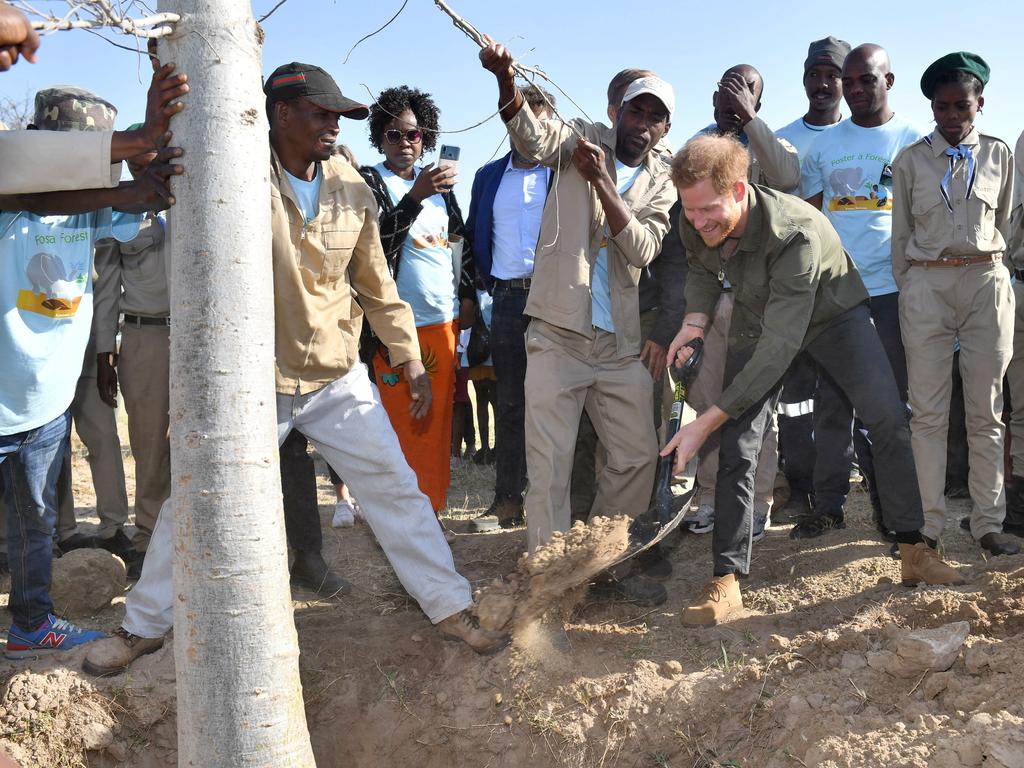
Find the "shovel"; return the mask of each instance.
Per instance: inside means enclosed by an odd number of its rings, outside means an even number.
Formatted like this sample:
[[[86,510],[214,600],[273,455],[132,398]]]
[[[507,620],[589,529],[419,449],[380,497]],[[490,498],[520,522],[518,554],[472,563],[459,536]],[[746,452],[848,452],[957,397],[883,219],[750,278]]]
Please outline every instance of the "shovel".
[[[656,545],[670,533],[677,528],[688,510],[689,502],[696,490],[696,485],[680,498],[673,497],[670,488],[673,475],[674,453],[660,457],[654,503],[648,510],[634,519],[629,528],[629,546],[612,565],[620,563]],[[686,345],[694,351],[684,364],[675,368],[676,378],[672,408],[666,432],[666,440],[670,442],[680,427],[683,406],[690,386],[700,364],[703,348],[703,338],[694,338]],[[678,512],[673,512],[673,507],[678,508]]]

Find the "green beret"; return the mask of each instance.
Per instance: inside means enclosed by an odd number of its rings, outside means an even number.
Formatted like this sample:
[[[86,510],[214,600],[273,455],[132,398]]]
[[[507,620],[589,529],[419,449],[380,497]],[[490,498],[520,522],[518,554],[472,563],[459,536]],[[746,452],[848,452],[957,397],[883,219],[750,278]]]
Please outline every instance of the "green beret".
[[[933,98],[937,80],[942,74],[953,71],[965,71],[977,77],[981,82],[983,86],[988,82],[990,74],[990,67],[981,57],[973,53],[962,51],[948,54],[938,59],[927,68],[921,78],[921,88],[923,93],[929,100]]]

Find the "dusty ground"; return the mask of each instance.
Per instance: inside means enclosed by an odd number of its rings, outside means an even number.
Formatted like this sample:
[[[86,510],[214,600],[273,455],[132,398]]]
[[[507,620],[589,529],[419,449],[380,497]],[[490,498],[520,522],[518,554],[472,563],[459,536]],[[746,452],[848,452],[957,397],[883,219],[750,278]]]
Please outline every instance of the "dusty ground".
[[[773,528],[755,548],[751,578],[744,583],[746,613],[717,629],[684,629],[678,615],[710,574],[710,537],[689,535],[677,539],[669,603],[654,611],[585,597],[566,623],[553,621],[521,631],[511,647],[492,657],[480,658],[459,644],[443,642],[404,593],[366,528],[331,530],[332,494],[324,477],[320,488],[326,555],[357,588],[349,598],[325,602],[294,593],[306,711],[320,767],[435,766],[639,766],[777,768],[800,766],[842,767],[1024,768],[1024,682],[1016,669],[1024,655],[1024,556],[988,561],[956,523],[968,504],[953,501],[943,545],[947,558],[963,567],[969,583],[964,587],[907,589],[897,585],[900,570],[871,527],[866,496],[859,488],[850,496],[849,527],[809,544],[788,539],[789,526]],[[120,677],[98,682],[78,674],[82,650],[33,664],[0,664],[0,742],[28,766],[174,766],[173,652],[167,646]],[[525,539],[523,529],[482,535],[460,534],[452,548],[460,570],[478,587],[514,570]],[[969,621],[969,634],[950,671],[921,670],[895,652],[907,630],[942,627],[956,621]],[[490,502],[493,470],[471,465],[457,469],[451,495],[451,526],[457,531]],[[79,515],[88,521],[93,501],[82,457],[76,461]],[[112,630],[123,614],[123,597],[87,623]]]

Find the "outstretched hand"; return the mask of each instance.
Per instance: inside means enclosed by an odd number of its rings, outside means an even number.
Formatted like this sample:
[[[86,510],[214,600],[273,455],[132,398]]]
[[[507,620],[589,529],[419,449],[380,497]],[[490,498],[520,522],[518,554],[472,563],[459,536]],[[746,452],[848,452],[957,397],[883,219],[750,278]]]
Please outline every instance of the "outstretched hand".
[[[506,79],[510,80],[514,79],[514,72],[512,67],[514,59],[510,51],[504,45],[497,43],[485,34],[483,39],[489,44],[480,51],[479,57],[483,67],[494,74],[499,81]]]
[[[8,71],[22,56],[30,62],[35,63],[36,59],[36,51],[40,44],[39,36],[32,28],[28,18],[22,13],[5,2],[0,2],[0,71]]]

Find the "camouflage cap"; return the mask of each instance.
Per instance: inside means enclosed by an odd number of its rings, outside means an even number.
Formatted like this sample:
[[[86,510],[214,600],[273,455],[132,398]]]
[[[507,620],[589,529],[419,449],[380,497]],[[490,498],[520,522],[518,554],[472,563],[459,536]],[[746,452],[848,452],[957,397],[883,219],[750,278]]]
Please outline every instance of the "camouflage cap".
[[[33,125],[39,130],[73,131],[106,131],[113,130],[117,110],[114,106],[91,91],[72,86],[56,86],[36,92]]]

